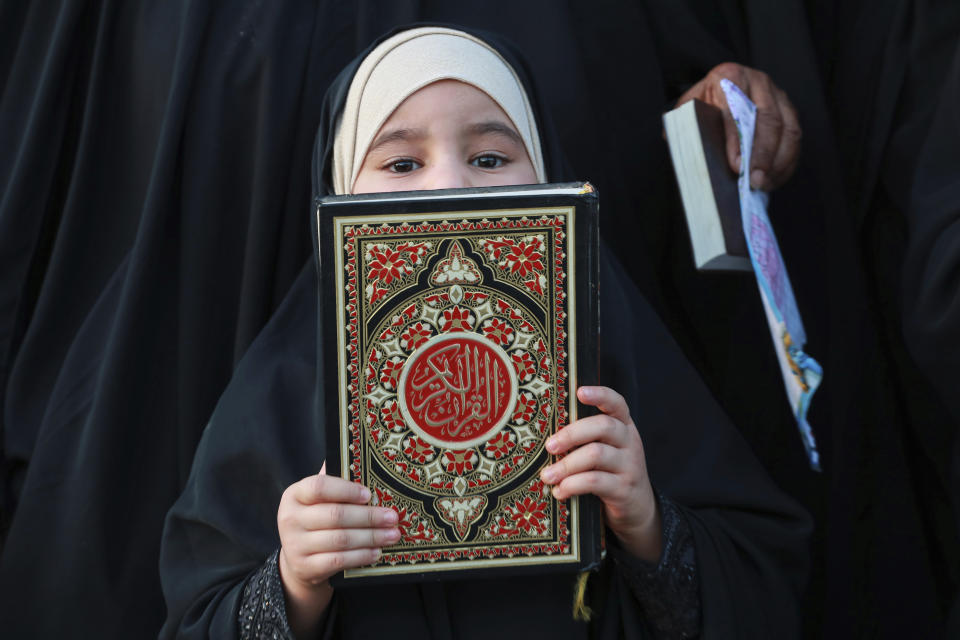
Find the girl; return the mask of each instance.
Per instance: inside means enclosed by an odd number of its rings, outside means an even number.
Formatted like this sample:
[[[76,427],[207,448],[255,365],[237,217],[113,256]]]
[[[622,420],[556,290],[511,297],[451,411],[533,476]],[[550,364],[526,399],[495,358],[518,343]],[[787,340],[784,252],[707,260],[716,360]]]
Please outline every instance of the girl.
[[[601,257],[601,378],[615,382],[622,395],[606,387],[580,387],[577,397],[603,413],[568,425],[546,443],[550,453],[568,455],[541,473],[559,499],[591,492],[600,498],[609,531],[609,556],[590,586],[595,614],[589,624],[575,621],[568,610],[572,580],[535,577],[351,589],[335,595],[327,579],[342,569],[372,563],[381,547],[399,540],[393,511],[367,505],[370,491],[323,472],[324,433],[319,420],[316,323],[316,273],[308,267],[239,368],[202,439],[186,491],[168,515],[160,567],[169,614],[164,636],[324,637],[541,637],[674,637],[797,634],[797,596],[805,570],[804,542],[808,527],[804,514],[773,487],[643,299],[609,256]],[[438,26],[402,30],[379,43],[344,71],[329,91],[316,146],[314,176],[316,193],[351,193],[531,183],[566,179],[559,153],[519,58],[496,40]]]

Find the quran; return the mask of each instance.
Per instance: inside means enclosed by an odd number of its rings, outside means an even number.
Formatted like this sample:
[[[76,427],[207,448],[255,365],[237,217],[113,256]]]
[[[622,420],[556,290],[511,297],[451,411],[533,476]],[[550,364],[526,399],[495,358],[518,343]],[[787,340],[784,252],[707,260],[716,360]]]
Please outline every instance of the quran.
[[[577,404],[576,387],[596,383],[598,325],[598,195],[589,183],[556,184],[323,197],[317,200],[316,217],[320,272],[321,393],[324,401],[328,472],[369,487],[373,504],[392,508],[399,514],[400,542],[384,548],[376,564],[345,571],[334,579],[340,586],[372,582],[458,578],[492,574],[584,570],[600,562],[602,528],[599,503],[592,495],[557,501],[539,478],[540,469],[557,459],[544,450],[545,438],[594,409]]]

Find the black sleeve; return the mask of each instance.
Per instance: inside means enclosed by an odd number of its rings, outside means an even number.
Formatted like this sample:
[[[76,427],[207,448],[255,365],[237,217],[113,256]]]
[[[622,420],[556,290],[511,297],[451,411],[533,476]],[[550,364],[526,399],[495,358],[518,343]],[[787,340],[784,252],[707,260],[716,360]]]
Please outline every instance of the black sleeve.
[[[293,640],[294,636],[287,618],[284,593],[278,567],[279,550],[276,550],[261,567],[248,578],[242,593],[238,615],[239,636],[241,640]],[[318,637],[326,640],[332,638],[335,602],[331,601],[318,626],[322,631]]]
[[[242,640],[265,639],[294,639],[287,619],[283,589],[279,574],[277,551],[255,572],[247,580],[242,593],[238,615],[239,636]]]
[[[610,546],[610,553],[618,570],[628,584],[657,640],[668,640],[697,638],[700,634],[701,608],[695,550],[689,524],[678,507],[661,493],[658,497],[661,511],[663,550],[659,563],[655,564],[645,562],[633,556],[614,542]]]

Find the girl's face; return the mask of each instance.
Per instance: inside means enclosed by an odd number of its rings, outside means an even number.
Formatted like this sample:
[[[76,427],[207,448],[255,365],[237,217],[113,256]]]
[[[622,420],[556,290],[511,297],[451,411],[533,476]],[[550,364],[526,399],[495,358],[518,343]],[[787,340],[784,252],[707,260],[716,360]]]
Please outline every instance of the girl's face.
[[[537,183],[536,173],[519,134],[504,111],[483,91],[459,81],[443,80],[429,85],[412,94],[397,108],[380,129],[369,148],[352,190],[353,194],[377,192],[525,184]]]

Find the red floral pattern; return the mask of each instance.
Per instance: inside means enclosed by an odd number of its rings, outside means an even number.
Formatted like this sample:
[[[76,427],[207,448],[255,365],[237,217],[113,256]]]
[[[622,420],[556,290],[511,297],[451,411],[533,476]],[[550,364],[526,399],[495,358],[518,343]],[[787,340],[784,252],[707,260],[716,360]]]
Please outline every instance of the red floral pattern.
[[[416,322],[407,328],[400,336],[400,346],[407,351],[412,351],[428,340],[433,332],[429,325],[422,322]]]
[[[515,496],[509,505],[493,518],[493,523],[487,530],[488,534],[495,537],[515,537],[527,535],[542,536],[549,533],[550,525],[550,499],[549,488],[537,478],[521,492],[512,494]],[[560,525],[564,525],[566,512],[562,503],[556,503],[560,508],[558,512]]]
[[[498,460],[508,455],[512,449],[516,446],[516,437],[511,431],[505,430],[499,433],[484,445],[484,451],[486,455],[494,459]]]
[[[384,245],[382,248],[373,247],[370,252],[371,258],[369,266],[368,280],[379,280],[385,285],[389,285],[394,279],[398,279],[412,271],[404,255],[398,251],[394,251]]]
[[[447,472],[460,475],[474,470],[475,466],[478,461],[478,457],[476,451],[472,449],[467,450],[453,451],[445,451],[443,455],[443,461]]]
[[[386,361],[383,366],[380,373],[380,382],[387,390],[396,390],[398,386],[401,372],[406,361],[398,356],[394,356]]]
[[[528,352],[521,350],[511,352],[510,356],[517,373],[517,377],[521,384],[531,381],[536,371],[536,364],[532,357]]]
[[[384,490],[379,487],[374,487],[374,498],[372,501],[372,506],[386,506],[386,503],[393,501],[393,496],[389,492]]]
[[[406,429],[406,425],[400,410],[399,404],[394,398],[385,402],[380,411],[381,422],[389,429],[394,432],[399,432]]]
[[[366,294],[370,304],[375,304],[387,295],[389,286],[413,272],[414,268],[431,245],[424,242],[417,243],[401,242],[394,247],[378,243],[367,245],[365,257],[368,265]]]
[[[441,329],[445,332],[466,331],[472,330],[475,320],[469,310],[458,305],[450,309],[444,310],[440,322]]]
[[[512,420],[515,424],[525,424],[531,419],[537,408],[538,404],[534,396],[530,393],[524,391],[519,395]]]
[[[508,510],[517,528],[526,532],[533,532],[540,535],[546,532],[547,510],[547,502],[544,500],[536,501],[528,495],[522,501],[518,501]]]
[[[547,283],[544,260],[545,256],[545,247],[542,235],[531,235],[522,237],[500,237],[493,239],[484,239],[480,241],[481,246],[487,254],[498,266],[502,270],[520,279],[524,286],[532,292],[542,297]]]
[[[515,273],[522,277],[533,271],[543,271],[544,266],[541,260],[542,255],[537,249],[536,245],[531,242],[520,242],[513,246],[511,252],[506,255],[506,262],[508,263],[511,273]]]
[[[436,451],[433,446],[418,437],[411,437],[406,439],[405,444],[404,452],[411,461],[422,464],[430,461],[436,456]]]
[[[512,327],[502,320],[498,318],[492,318],[483,323],[482,328],[484,335],[489,339],[500,346],[505,347],[512,343],[515,339],[514,331]]]
[[[427,523],[416,511],[409,511],[405,507],[396,510],[398,514],[398,526],[401,536],[401,540],[408,543],[429,542],[437,538],[436,533],[429,527]]]

